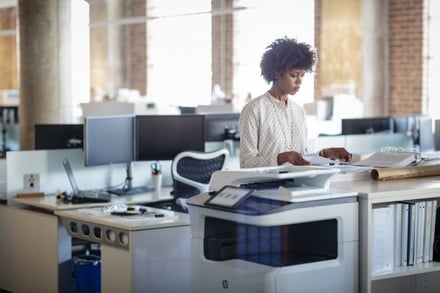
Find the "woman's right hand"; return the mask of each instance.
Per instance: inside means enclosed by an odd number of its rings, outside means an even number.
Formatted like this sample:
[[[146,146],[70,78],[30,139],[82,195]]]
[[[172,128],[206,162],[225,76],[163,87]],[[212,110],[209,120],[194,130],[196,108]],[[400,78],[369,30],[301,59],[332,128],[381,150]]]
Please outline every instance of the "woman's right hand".
[[[277,157],[277,161],[278,165],[281,165],[287,162],[292,164],[295,165],[308,165],[312,164],[307,160],[303,158],[303,156],[299,153],[292,151],[287,152],[279,153]]]

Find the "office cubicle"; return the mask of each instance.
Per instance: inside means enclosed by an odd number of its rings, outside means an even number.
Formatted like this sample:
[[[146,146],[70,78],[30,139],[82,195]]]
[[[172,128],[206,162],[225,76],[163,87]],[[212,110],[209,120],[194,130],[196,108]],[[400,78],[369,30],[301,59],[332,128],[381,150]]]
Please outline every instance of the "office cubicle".
[[[405,135],[412,143],[411,147],[416,147],[421,152],[429,152],[435,150],[433,122],[431,117],[422,115],[402,115],[398,116],[380,117],[361,118],[341,119],[341,135],[353,135],[372,134],[385,133],[394,134],[399,133],[403,135],[401,139],[405,140]],[[393,140],[392,136],[384,136],[384,139],[389,139]],[[355,147],[361,147],[365,148],[366,146],[354,144]],[[398,141],[393,146],[401,146]],[[402,140],[403,146],[408,145]],[[356,137],[350,140],[357,141]]]
[[[393,147],[412,148],[413,144],[412,139],[403,133],[374,133],[370,134],[343,135],[329,136],[322,136],[308,140],[308,152],[317,152],[323,148],[334,147],[344,147],[350,152],[354,154],[364,155],[373,153],[380,150],[384,147]]]

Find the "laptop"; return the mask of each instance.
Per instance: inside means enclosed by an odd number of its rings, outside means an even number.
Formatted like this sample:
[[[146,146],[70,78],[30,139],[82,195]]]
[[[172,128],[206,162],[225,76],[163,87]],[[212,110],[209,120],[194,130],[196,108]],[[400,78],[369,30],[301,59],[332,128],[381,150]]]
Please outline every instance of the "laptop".
[[[63,165],[70,183],[73,193],[71,199],[72,203],[98,202],[110,202],[111,198],[111,194],[108,193],[101,190],[79,190],[76,180],[74,176],[69,162],[66,157],[63,161]]]

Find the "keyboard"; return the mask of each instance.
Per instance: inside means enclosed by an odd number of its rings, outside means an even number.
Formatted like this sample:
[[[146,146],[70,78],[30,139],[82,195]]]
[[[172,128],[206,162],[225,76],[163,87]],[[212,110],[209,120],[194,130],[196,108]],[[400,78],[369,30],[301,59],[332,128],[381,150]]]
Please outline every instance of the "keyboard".
[[[149,193],[154,191],[154,188],[148,187],[132,187],[134,188],[126,189],[118,189],[108,190],[109,193],[114,194],[121,196],[126,195],[134,195],[138,194]]]
[[[83,191],[78,194],[80,195],[72,196],[71,198],[71,202],[74,203],[101,203],[110,202],[111,200],[111,194],[110,194],[106,192],[98,191]]]

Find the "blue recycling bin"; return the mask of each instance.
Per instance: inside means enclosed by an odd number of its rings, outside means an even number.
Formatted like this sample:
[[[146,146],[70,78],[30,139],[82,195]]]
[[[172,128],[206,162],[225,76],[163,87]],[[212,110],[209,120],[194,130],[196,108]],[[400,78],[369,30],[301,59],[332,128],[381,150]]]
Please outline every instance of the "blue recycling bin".
[[[83,256],[79,256],[75,258],[73,263],[74,283],[76,293],[101,293],[101,264],[99,256],[93,255],[85,255]]]

